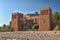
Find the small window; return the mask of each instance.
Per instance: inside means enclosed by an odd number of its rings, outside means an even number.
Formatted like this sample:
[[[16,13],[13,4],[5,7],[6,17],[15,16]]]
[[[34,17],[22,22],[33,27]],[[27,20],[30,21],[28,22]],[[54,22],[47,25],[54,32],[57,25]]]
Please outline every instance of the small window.
[[[13,15],[12,18],[15,19],[16,19],[16,15]]]
[[[45,23],[45,19],[43,19],[43,23]]]
[[[15,21],[14,24],[15,25],[16,25]]]

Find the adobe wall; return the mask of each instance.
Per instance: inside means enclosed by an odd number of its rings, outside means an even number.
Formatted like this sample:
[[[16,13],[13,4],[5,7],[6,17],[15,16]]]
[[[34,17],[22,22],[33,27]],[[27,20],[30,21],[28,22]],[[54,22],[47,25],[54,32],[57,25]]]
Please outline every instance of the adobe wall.
[[[60,31],[55,32],[53,31],[21,31],[17,32],[0,32],[0,40],[12,40],[10,39],[15,40],[60,40]]]
[[[45,31],[43,30],[47,31],[51,30],[53,28],[52,23],[53,25],[52,20],[52,9],[50,8],[41,8],[40,11],[40,15],[38,23],[39,23],[39,31]]]

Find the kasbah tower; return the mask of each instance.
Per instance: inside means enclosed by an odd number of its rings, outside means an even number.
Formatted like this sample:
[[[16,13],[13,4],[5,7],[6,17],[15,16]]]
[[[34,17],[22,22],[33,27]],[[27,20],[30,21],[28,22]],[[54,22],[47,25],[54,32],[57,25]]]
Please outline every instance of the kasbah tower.
[[[33,17],[36,19],[33,19],[33,21],[36,20],[35,23],[37,20],[37,22],[39,25],[38,31],[48,31],[52,29],[53,29],[53,25],[52,14],[52,10],[49,6],[48,8],[42,8],[41,7],[39,16]],[[22,30],[26,23],[24,22],[27,22],[23,20],[25,19],[26,20],[29,21],[26,19],[23,17],[23,14],[16,12],[18,13],[14,13],[12,14],[12,18],[11,22],[12,20],[11,25],[11,29],[15,31],[19,31]],[[30,22],[28,22],[28,23],[29,23]],[[33,22],[32,23],[33,25]],[[32,19],[31,19],[31,20],[32,20]]]

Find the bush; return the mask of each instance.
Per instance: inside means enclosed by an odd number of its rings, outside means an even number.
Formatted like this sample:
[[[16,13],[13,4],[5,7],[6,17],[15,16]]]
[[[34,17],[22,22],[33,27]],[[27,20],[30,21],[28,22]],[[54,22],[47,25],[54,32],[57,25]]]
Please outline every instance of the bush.
[[[40,27],[39,26],[38,24],[34,24],[32,28],[32,30],[36,30]]]
[[[55,31],[59,31],[60,30],[60,26],[59,25],[55,25],[57,26],[52,30]]]

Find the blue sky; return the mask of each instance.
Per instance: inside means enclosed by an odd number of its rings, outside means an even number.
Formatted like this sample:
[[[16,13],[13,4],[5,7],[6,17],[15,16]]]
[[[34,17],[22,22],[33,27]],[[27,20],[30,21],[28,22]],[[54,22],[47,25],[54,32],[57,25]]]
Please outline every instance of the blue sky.
[[[49,7],[49,5],[52,9],[52,12],[59,11],[60,13],[60,0],[0,0],[0,25],[5,24],[9,24],[10,20],[11,20],[11,16],[13,12],[20,12],[24,14],[31,13],[37,12],[36,11],[40,13],[40,8]]]

